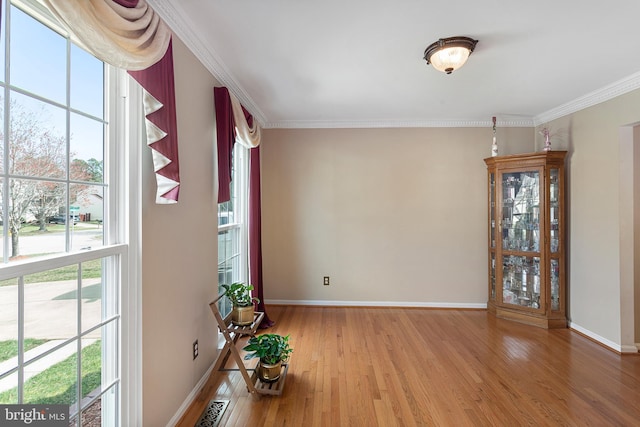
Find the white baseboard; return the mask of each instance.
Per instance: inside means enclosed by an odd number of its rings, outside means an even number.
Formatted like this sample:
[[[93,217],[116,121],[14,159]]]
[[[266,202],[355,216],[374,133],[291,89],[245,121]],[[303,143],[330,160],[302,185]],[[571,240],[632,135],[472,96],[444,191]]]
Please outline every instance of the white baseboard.
[[[197,396],[201,389],[209,378],[215,364],[215,360],[208,369],[189,394],[178,410],[167,424],[167,427],[174,427],[179,421],[191,405]]]
[[[330,306],[343,307],[347,306],[352,307],[356,306],[363,307],[396,307],[419,308],[446,308],[469,309],[487,309],[486,303],[432,302],[408,302],[386,301],[352,301],[316,300],[275,300],[265,300],[265,304],[284,305],[324,306]]]
[[[574,330],[580,333],[617,352],[622,353],[638,353],[640,347],[637,347],[638,344],[632,345],[622,345],[609,340],[595,333],[572,322],[569,322],[569,328]]]

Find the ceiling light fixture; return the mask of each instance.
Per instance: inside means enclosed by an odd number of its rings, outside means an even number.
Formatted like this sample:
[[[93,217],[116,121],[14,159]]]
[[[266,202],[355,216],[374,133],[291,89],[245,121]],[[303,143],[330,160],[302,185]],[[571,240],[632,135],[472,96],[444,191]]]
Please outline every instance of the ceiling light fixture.
[[[468,37],[456,36],[457,37],[442,38],[428,46],[424,53],[424,59],[435,68],[440,71],[450,74],[464,65],[470,55],[473,51],[478,41]]]

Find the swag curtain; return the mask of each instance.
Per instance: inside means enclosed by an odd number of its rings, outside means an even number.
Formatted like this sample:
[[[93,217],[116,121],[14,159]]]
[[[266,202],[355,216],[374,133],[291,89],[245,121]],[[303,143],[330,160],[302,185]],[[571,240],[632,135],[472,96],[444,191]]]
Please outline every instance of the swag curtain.
[[[177,203],[180,185],[178,155],[172,48],[171,43],[171,33],[168,27],[144,0],[83,0],[79,1],[59,0],[43,0],[43,2],[67,29],[77,37],[87,50],[104,62],[128,70],[130,74],[145,89],[144,104],[146,116],[147,142],[151,149],[157,181],[156,203],[161,204]]]
[[[267,328],[276,323],[269,319],[264,303],[263,289],[261,240],[261,205],[260,182],[260,153],[259,149],[260,135],[260,128],[251,115],[242,107],[233,94],[224,87],[214,87],[214,102],[216,118],[217,147],[218,155],[218,203],[223,203],[230,200],[230,191],[233,145],[238,142],[250,149],[249,194],[249,213],[248,217],[249,245],[249,269],[250,283],[253,285],[259,299],[258,310],[265,313],[260,328]]]

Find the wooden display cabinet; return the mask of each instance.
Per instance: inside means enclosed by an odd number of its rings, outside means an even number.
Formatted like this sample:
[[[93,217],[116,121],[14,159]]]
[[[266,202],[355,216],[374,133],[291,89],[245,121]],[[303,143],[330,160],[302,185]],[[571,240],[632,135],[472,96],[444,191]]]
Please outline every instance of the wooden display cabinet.
[[[491,157],[484,160],[488,171],[488,269],[489,273],[488,310],[498,317],[546,328],[567,328],[566,308],[565,227],[565,165],[566,151],[547,151],[545,152]]]

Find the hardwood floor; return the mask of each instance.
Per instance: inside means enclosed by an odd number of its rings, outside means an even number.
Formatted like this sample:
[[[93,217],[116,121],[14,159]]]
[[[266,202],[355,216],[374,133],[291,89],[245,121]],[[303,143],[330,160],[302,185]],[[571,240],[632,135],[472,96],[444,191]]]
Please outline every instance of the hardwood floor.
[[[619,355],[568,329],[546,330],[497,319],[482,310],[440,310],[432,309],[269,306],[268,315],[278,323],[267,332],[289,334],[294,348],[282,396],[250,396],[238,372],[213,373],[197,399],[178,425],[193,427],[210,399],[230,400],[219,426],[483,426],[640,426],[640,357],[633,355]]]

